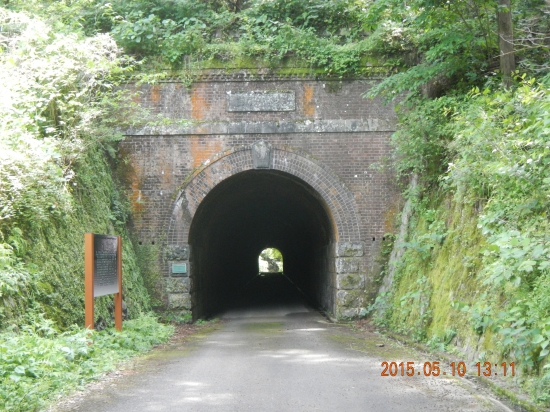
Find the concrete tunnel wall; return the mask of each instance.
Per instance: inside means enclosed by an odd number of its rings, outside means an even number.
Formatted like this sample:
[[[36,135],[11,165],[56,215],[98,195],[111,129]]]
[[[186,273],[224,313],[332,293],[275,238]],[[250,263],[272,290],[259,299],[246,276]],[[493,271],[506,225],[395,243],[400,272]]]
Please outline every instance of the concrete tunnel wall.
[[[250,170],[234,175],[216,186],[203,200],[192,221],[189,238],[193,268],[192,304],[194,318],[212,316],[237,303],[246,285],[258,275],[258,254],[267,247],[275,247],[283,253],[285,274],[306,296],[309,303],[318,308],[333,311],[335,283],[334,272],[334,261],[329,255],[334,238],[330,217],[322,199],[311,186],[287,173],[270,170]],[[279,296],[280,300],[284,300],[286,296]],[[248,289],[246,293],[256,293]]]

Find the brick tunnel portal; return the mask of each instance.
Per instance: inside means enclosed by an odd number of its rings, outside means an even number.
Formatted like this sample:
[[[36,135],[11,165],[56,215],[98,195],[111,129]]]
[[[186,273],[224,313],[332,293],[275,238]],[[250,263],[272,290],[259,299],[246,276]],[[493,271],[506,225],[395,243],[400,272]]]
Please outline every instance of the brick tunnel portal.
[[[305,301],[318,309],[332,310],[334,305],[334,267],[334,259],[330,255],[335,240],[332,219],[323,199],[309,184],[292,175],[281,171],[256,169],[239,173],[226,179],[213,188],[201,203],[192,221],[189,234],[189,243],[191,247],[192,275],[191,299],[194,319],[210,317],[231,308],[242,305],[285,303],[300,290]],[[284,280],[274,281],[270,276],[263,279],[258,278],[258,255],[267,247],[277,248],[282,253],[284,261]],[[282,288],[280,281],[288,284]],[[288,289],[291,283],[296,287]]]

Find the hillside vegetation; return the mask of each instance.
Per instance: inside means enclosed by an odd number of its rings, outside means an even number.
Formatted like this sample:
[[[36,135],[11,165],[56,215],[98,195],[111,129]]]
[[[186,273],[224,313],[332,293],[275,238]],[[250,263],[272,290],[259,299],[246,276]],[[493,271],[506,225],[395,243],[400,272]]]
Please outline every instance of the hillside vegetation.
[[[521,371],[515,380],[529,390],[534,400],[546,404],[550,403],[550,271],[550,246],[548,232],[550,166],[550,80],[548,63],[550,10],[544,2],[512,2],[511,11],[516,30],[514,43],[517,69],[508,88],[500,70],[495,2],[456,2],[442,4],[418,0],[405,9],[397,5],[382,12],[400,33],[400,46],[416,56],[416,65],[406,64],[399,73],[386,79],[375,92],[388,94],[408,92],[400,108],[400,127],[393,137],[394,151],[392,164],[405,181],[404,193],[410,207],[404,220],[408,226],[407,236],[395,240],[393,257],[384,271],[390,276],[370,310],[376,323],[430,344],[439,349],[460,348],[460,354],[473,362],[515,362]]]
[[[384,257],[393,257],[384,267],[381,293],[367,310],[375,323],[444,350],[460,349],[472,361],[517,362],[518,380],[540,404],[550,404],[550,238],[548,234],[550,191],[550,9],[545,0],[407,0],[131,0],[10,0],[0,10],[0,131],[0,329],[9,330],[12,349],[25,334],[42,337],[50,326],[59,340],[73,324],[82,324],[82,234],[87,231],[117,233],[125,236],[125,297],[131,318],[150,310],[150,295],[139,249],[134,248],[128,234],[129,210],[115,178],[117,136],[113,127],[131,123],[135,109],[116,85],[129,79],[145,81],[173,75],[192,83],[193,71],[204,68],[261,68],[339,78],[361,75],[385,75],[370,94],[399,100],[399,127],[392,139],[394,150],[388,164],[398,175],[407,205],[401,220],[408,228],[404,236],[389,235]],[[23,355],[0,369],[1,383],[37,378],[22,363]],[[110,324],[109,299],[99,299],[98,317]],[[508,17],[513,26],[513,39],[503,23]],[[514,45],[510,53],[499,37]]]
[[[122,124],[127,99],[114,91],[118,77],[132,68],[131,61],[123,55],[111,37],[101,34],[89,38],[69,31],[59,30],[41,20],[0,8],[0,369],[0,410],[34,411],[60,392],[69,390],[114,367],[118,361],[166,339],[171,329],[160,324],[148,314],[151,308],[150,297],[142,278],[137,256],[126,228],[129,215],[125,200],[118,190],[111,169],[116,142],[121,138],[113,131],[114,125]],[[124,333],[117,334],[108,329],[95,335],[83,329],[83,237],[86,232],[118,234],[123,236],[123,292],[128,314]],[[96,324],[101,328],[112,326],[112,295],[96,299]]]

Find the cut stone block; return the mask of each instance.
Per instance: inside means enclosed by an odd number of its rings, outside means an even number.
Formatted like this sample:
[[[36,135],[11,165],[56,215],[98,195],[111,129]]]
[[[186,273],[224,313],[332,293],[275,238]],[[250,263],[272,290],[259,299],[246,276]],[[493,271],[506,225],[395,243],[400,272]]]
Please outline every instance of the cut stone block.
[[[168,293],[188,293],[190,288],[189,289],[190,282],[189,278],[178,277],[178,278],[171,277],[165,279],[165,291]]]
[[[365,285],[365,274],[338,274],[337,277],[337,288],[341,290],[364,289]]]
[[[169,293],[168,296],[168,309],[191,309],[191,299],[189,293]]]
[[[349,291],[341,290],[337,292],[337,306],[342,310],[351,308],[355,308],[363,306],[364,296],[364,292],[356,290]]]
[[[175,261],[183,260],[187,260],[189,257],[189,246],[187,245],[172,245],[167,247],[166,252],[166,256],[168,260],[177,260]]]
[[[336,273],[357,273],[359,270],[360,259],[349,257],[347,258],[336,258]]]
[[[364,246],[363,242],[338,242],[337,247],[337,257],[359,257],[364,255]]]
[[[349,309],[343,309],[339,314],[339,318],[346,319],[352,319],[357,318],[359,314],[360,308],[351,308]]]
[[[270,111],[295,111],[295,91],[293,90],[279,92],[271,91],[227,92],[227,112],[247,112]]]

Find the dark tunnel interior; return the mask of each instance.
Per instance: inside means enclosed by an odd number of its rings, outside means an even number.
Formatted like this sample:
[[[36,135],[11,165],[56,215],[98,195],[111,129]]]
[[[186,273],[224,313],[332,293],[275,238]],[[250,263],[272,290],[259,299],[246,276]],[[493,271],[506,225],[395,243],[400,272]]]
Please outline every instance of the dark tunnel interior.
[[[277,171],[256,169],[239,173],[221,182],[204,198],[192,221],[189,238],[191,249],[192,310],[194,319],[212,317],[226,310],[241,306],[284,303],[299,296],[308,304],[317,309],[332,310],[334,302],[334,260],[331,254],[334,234],[331,221],[323,200],[310,185],[289,174]],[[258,255],[267,247],[277,248],[283,255],[284,275],[259,276]]]

